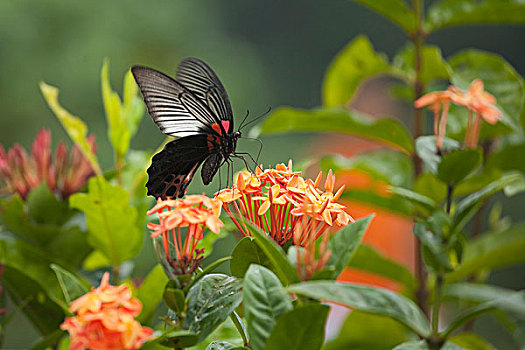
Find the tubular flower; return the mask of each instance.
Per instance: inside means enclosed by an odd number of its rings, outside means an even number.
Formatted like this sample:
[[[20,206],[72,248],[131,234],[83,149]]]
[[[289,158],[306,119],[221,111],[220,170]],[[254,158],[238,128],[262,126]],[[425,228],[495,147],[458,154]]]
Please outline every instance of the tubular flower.
[[[71,303],[70,310],[75,316],[67,317],[60,327],[69,332],[71,340],[71,349],[76,350],[89,349],[93,350],[112,349],[138,349],[153,335],[153,330],[143,326],[134,318],[139,315],[142,308],[140,301],[132,296],[128,285],[114,286],[109,285],[109,273],[105,273],[100,285]]]
[[[282,246],[292,239],[294,244],[304,246],[311,236],[315,240],[329,228],[333,231],[353,221],[352,217],[346,212],[344,206],[336,202],[345,187],[341,188],[333,195],[335,177],[330,170],[326,180],[324,192],[319,187],[322,176],[321,172],[315,181],[301,177],[301,172],[293,172],[291,160],[288,165],[279,164],[273,169],[269,168],[263,171],[258,168],[254,174],[245,171],[238,174],[236,183],[232,188],[221,190],[216,194],[216,198],[222,202],[223,208],[241,232],[246,236],[250,235],[244,220],[247,220],[264,231]],[[294,234],[294,229],[298,226],[304,227],[300,234]]]
[[[452,85],[445,91],[437,91],[431,92],[421,97],[413,103],[417,109],[428,105],[434,113],[434,126],[436,138],[436,146],[438,150],[441,148],[446,129],[446,124],[450,100],[457,105],[465,107],[469,110],[468,123],[465,138],[465,146],[472,148],[476,147],[480,129],[481,117],[491,124],[495,124],[502,116],[501,111],[495,106],[496,100],[494,96],[484,90],[483,82],[479,79],[475,79],[469,86],[466,92]],[[472,113],[476,113],[476,119],[473,121]],[[443,104],[443,111],[440,118],[441,105]]]
[[[151,235],[152,239],[161,235],[165,254],[169,264],[173,267],[176,275],[191,274],[200,266],[199,263],[202,258],[203,251],[200,249],[196,249],[197,244],[203,237],[203,230],[205,226],[215,233],[218,234],[223,224],[219,218],[221,207],[221,202],[215,199],[209,198],[203,195],[189,195],[182,199],[158,200],[157,204],[146,214],[151,215],[157,213],[159,220],[159,224],[152,223],[148,223],[148,228],[153,231]],[[170,243],[174,246],[174,257],[170,251]],[[185,236],[181,231],[181,228],[187,228]]]
[[[30,156],[18,143],[6,152],[0,144],[0,193],[17,193],[25,200],[30,190],[44,182],[51,190],[59,193],[63,199],[78,191],[94,173],[89,161],[83,156],[77,146],[73,146],[70,156],[65,145],[62,141],[58,146],[53,161],[51,149],[51,135],[49,130],[41,129],[32,145],[32,151]],[[91,146],[92,152],[96,151],[94,137],[90,136],[88,140]]]

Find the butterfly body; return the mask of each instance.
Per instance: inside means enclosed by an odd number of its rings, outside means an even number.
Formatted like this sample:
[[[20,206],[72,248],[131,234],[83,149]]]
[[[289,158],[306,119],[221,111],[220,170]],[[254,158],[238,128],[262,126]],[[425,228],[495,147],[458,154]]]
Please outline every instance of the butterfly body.
[[[204,185],[209,184],[222,164],[229,161],[231,155],[235,153],[237,141],[241,136],[240,131],[233,131],[233,115],[226,91],[218,78],[208,65],[196,58],[189,58],[181,61],[175,80],[151,68],[136,66],[132,68],[132,72],[142,93],[149,112],[154,121],[165,134],[180,138],[167,143],[163,150],[153,157],[151,165],[147,171],[149,178],[147,184],[148,194],[161,199],[183,197],[198,167],[202,164],[201,175]]]

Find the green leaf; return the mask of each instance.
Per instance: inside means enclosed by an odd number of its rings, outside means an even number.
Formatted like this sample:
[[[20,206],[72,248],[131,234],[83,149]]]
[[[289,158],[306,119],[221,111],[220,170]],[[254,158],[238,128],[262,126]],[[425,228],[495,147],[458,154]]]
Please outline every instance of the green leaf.
[[[109,61],[105,59],[101,72],[102,95],[105,112],[108,125],[108,136],[118,157],[123,157],[128,151],[131,138],[136,132],[138,124],[142,117],[144,110],[143,104],[141,100],[138,96],[138,88],[130,71],[127,72],[124,81],[124,103],[122,104],[118,94],[112,90],[109,78]]]
[[[461,230],[467,222],[486,199],[495,193],[512,184],[523,179],[522,174],[506,174],[499,179],[495,180],[479,191],[472,194],[460,201],[457,206],[454,213],[454,226],[457,230]]]
[[[364,152],[349,158],[341,156],[330,156],[322,158],[321,165],[324,172],[331,168],[336,174],[340,171],[360,170],[372,175],[374,179],[382,181],[395,186],[410,187],[412,183],[413,173],[413,167],[411,158],[407,154],[391,150],[376,150],[368,152]]]
[[[207,346],[205,350],[232,350],[239,349],[239,347],[235,345],[225,341],[213,341]]]
[[[99,176],[103,174],[98,162],[96,155],[92,151],[91,147],[87,140],[87,125],[78,117],[74,116],[61,106],[58,101],[58,89],[42,82],[40,82],[40,89],[48,105],[57,117],[64,128],[70,137],[77,146],[86,159],[89,161],[95,173]]]
[[[438,166],[437,175],[439,179],[448,184],[457,184],[473,172],[481,165],[482,157],[481,149],[461,149],[455,150],[444,155]]]
[[[392,317],[411,329],[421,336],[426,337],[430,335],[430,328],[424,315],[414,302],[407,298],[385,289],[349,283],[340,283],[329,281],[313,281],[292,285],[286,288],[287,291],[295,293],[320,300],[330,300],[362,311]]]
[[[490,155],[487,161],[485,166],[489,168],[498,168],[504,171],[518,170],[525,173],[525,157],[516,155],[525,154],[525,143],[520,143],[518,144],[514,144],[506,145],[502,148],[496,152]]]
[[[447,193],[447,185],[438,179],[434,174],[430,173],[423,173],[418,177],[414,183],[414,191],[422,195],[433,199],[436,203],[440,203],[444,201],[446,197]]]
[[[412,341],[401,344],[392,349],[393,350],[429,350],[427,343],[423,340],[419,341]],[[455,344],[450,342],[446,342],[440,349],[441,350],[467,350]]]
[[[449,252],[449,247],[443,243],[440,237],[444,236],[441,232],[433,233],[426,229],[423,224],[415,224],[413,227],[413,232],[416,237],[418,237],[422,245],[422,254],[427,267],[434,271],[441,272],[439,273],[449,272],[453,269],[450,261]]]
[[[70,217],[72,213],[69,210],[67,201],[59,201],[44,182],[30,191],[27,197],[27,203],[29,216],[28,217],[31,222],[39,224],[60,225],[64,224]]]
[[[327,266],[335,266],[334,277],[337,277],[349,263],[360,244],[365,233],[374,215],[367,216],[369,217],[359,219],[353,223],[349,224],[335,234],[328,243],[327,249],[331,251],[330,257],[327,263]]]
[[[88,241],[91,246],[101,252],[111,261],[112,265],[117,266],[134,257],[140,251],[143,240],[143,236],[136,223],[137,219],[137,212],[136,208],[129,205],[129,198],[128,194],[122,187],[110,185],[101,177],[94,177],[89,180],[87,194],[79,193],[75,194],[70,197],[70,206],[83,211],[86,215],[88,230]]]
[[[450,283],[461,280],[475,273],[481,272],[525,262],[525,254],[522,253],[525,251],[525,225],[521,224],[512,227],[504,231],[486,234],[469,242],[465,247],[462,263],[451,273],[446,276],[446,281]]]
[[[267,340],[265,350],[297,349],[306,350],[320,350],[323,344],[325,323],[330,307],[326,305],[316,304],[308,304],[297,308],[283,314],[279,317],[270,335]],[[295,331],[290,332],[291,329]]]
[[[442,56],[440,48],[432,45],[422,47],[422,57],[421,62],[422,62],[420,79],[425,85],[428,84],[434,80],[448,80],[452,71]],[[415,61],[414,45],[410,44],[403,48],[395,57],[393,61],[394,75],[403,77],[408,82],[413,82],[416,80]]]
[[[525,24],[525,5],[522,1],[516,0],[508,0],[504,1],[498,0],[440,0],[432,3],[428,11],[427,20],[424,27],[429,31],[433,31],[452,26],[478,24]]]
[[[463,196],[471,194],[478,191],[482,189],[488,185],[492,182],[502,177],[502,172],[498,169],[488,168],[486,164],[483,168],[482,172],[473,175],[464,180],[460,183],[454,188],[454,196]]]
[[[252,264],[249,268],[245,276],[243,287],[243,299],[244,311],[247,322],[247,326],[250,337],[251,346],[253,350],[260,350],[264,349],[266,341],[275,325],[277,318],[282,314],[292,309],[292,305],[289,297],[286,293],[278,279],[272,272],[263,266]]]
[[[242,301],[242,293],[241,295],[242,284],[240,280],[236,278],[222,274],[210,274],[205,276],[192,287],[187,296],[187,310],[184,324],[184,328],[199,334],[199,342],[202,341],[229,316]]]
[[[320,108],[312,110],[303,110],[284,107],[278,109],[268,117],[254,135],[259,133],[266,134],[270,134],[292,132],[333,132],[350,134],[382,142],[411,154],[413,149],[412,138],[404,126],[397,120],[390,118],[384,118],[376,120],[354,111],[350,112],[341,108]]]
[[[389,190],[390,192],[399,196],[407,200],[419,208],[425,211],[430,212],[434,211],[438,207],[434,200],[430,198],[417,193],[405,188],[397,187],[390,187]]]
[[[383,0],[379,1],[369,0],[352,0],[363,5],[388,18],[395,24],[401,28],[407,33],[413,33],[416,29],[415,12],[408,7],[405,1],[401,0]]]
[[[465,283],[457,283],[455,284],[447,285],[444,290],[444,297],[483,303],[490,302],[496,307],[507,312],[521,316],[523,318],[525,315],[525,291],[516,291],[500,287],[485,284]]]
[[[232,252],[232,259],[230,262],[230,270],[233,276],[243,278],[246,272],[251,264],[256,264],[264,266],[272,270],[272,264],[270,260],[252,237],[245,237],[239,241]]]
[[[472,332],[464,332],[449,338],[449,341],[465,349],[488,350],[496,350],[496,348],[494,347],[485,340],[479,336]]]
[[[199,335],[193,332],[186,330],[169,330],[158,337],[149,342],[150,343],[158,343],[164,346],[168,347],[172,349],[182,349],[187,347],[191,347],[199,342]],[[144,344],[146,345],[149,343]]]
[[[94,250],[89,254],[83,262],[83,266],[82,267],[87,270],[94,270],[103,267],[112,265],[111,264],[111,262],[107,256],[102,252],[98,250]]]
[[[415,142],[415,146],[416,152],[418,156],[423,162],[428,169],[432,174],[437,174],[438,166],[441,161],[441,157],[437,153],[435,138],[434,136],[422,136],[417,138]],[[443,140],[442,151],[446,153],[454,150],[460,148],[460,143],[452,139],[444,138]]]
[[[158,264],[148,273],[138,290],[137,297],[142,303],[143,307],[138,319],[141,323],[146,323],[152,318],[156,308],[162,299],[163,296],[162,291],[168,280],[161,266]]]
[[[63,338],[66,333],[66,332],[60,329],[55,330],[55,331],[40,339],[35,343],[33,343],[29,349],[30,350],[46,350],[53,349],[57,342],[62,338]]]
[[[344,49],[340,51],[329,66],[325,76],[323,87],[323,98],[324,106],[329,107],[333,107],[346,105],[353,97],[362,82],[378,74],[388,72],[390,68],[386,56],[375,52],[370,42],[366,36],[361,35],[348,44]]]
[[[55,264],[51,264],[50,267],[54,271],[59,282],[67,304],[70,304],[74,300],[85,294],[89,291],[89,284],[85,281],[80,279],[76,276],[70,272],[60,266]]]
[[[409,331],[405,326],[389,317],[367,313],[357,310],[352,310],[341,327],[338,337],[328,342],[323,350],[344,350],[348,349],[357,350],[366,350],[370,349],[379,350],[389,350],[401,343],[405,342],[414,338],[415,334]],[[372,335],[384,335],[382,336],[370,336]]]
[[[497,101],[497,105],[503,114],[503,118],[501,122],[510,127],[516,131],[521,131],[520,124],[520,112],[525,100],[524,84],[522,78],[511,65],[500,56],[495,54],[472,49],[460,52],[448,60],[453,72],[451,76],[451,80],[454,85],[460,88],[466,89],[471,82],[478,78],[483,81],[485,90],[494,95]],[[483,123],[485,128],[490,126],[486,123]]]
[[[207,265],[205,268],[199,271],[195,274],[191,280],[183,289],[185,293],[198,281],[208,274],[212,272],[219,266],[223,263],[231,260],[231,256],[227,256],[227,257],[220,258]]]
[[[300,280],[296,270],[291,264],[288,259],[282,248],[274,241],[249,222],[245,221],[247,227],[255,239],[255,241],[266,255],[267,259],[271,262],[272,266],[271,270],[276,274],[283,285],[286,285],[297,282]]]
[[[389,211],[406,216],[412,216],[413,212],[413,208],[405,199],[398,195],[393,194],[385,196],[372,191],[375,189],[361,189],[363,190],[349,188],[351,189],[345,189],[341,197],[342,200],[356,201],[370,205],[374,207],[387,209]]]
[[[168,307],[175,312],[178,316],[182,315],[185,309],[185,296],[183,291],[179,287],[180,283],[176,280],[168,280],[164,289],[163,298]]]
[[[417,280],[409,269],[398,263],[382,255],[371,247],[362,244],[358,248],[355,254],[351,260],[348,266],[354,268],[372,273],[376,275],[381,276],[400,283],[405,289],[408,294],[412,294],[412,292],[416,290],[418,284]]]

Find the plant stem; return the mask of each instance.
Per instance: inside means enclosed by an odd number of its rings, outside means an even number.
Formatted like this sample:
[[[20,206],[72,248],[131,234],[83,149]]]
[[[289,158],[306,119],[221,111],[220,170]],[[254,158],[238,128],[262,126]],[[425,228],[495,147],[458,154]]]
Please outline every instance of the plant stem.
[[[249,344],[245,328],[240,318],[236,312],[235,311],[230,314],[230,317],[241,336],[245,347],[250,347]]]
[[[118,285],[120,276],[120,266],[118,265],[113,265],[112,273],[113,275],[113,283],[114,285]]]
[[[454,186],[451,184],[449,184],[447,188],[446,208],[446,213],[449,214],[450,214],[452,202],[452,197]]]
[[[427,341],[430,350],[436,350],[441,348],[444,342],[441,338],[439,334],[439,317],[441,302],[443,287],[444,278],[442,273],[438,273],[436,277],[436,288],[434,297],[434,301],[432,311],[432,332],[431,336]]]
[[[424,84],[422,80],[422,72],[423,56],[422,52],[425,36],[422,26],[423,16],[423,5],[422,0],[412,0],[412,7],[414,11],[416,19],[416,31],[409,36],[414,45],[415,61],[415,71],[416,75],[413,86],[415,100],[424,94]],[[416,260],[415,264],[416,276],[419,282],[419,286],[416,295],[418,305],[428,317],[427,297],[428,295],[426,288],[426,280],[427,276],[421,252],[421,243],[417,237],[415,239],[415,255]],[[414,140],[423,134],[423,110],[414,108],[413,134]],[[416,178],[422,171],[422,160],[414,153],[413,159]]]

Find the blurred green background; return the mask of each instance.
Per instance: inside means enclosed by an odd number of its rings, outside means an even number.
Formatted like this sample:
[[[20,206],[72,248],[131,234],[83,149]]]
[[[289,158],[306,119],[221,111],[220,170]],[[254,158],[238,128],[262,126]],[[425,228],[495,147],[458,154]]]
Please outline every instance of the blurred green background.
[[[69,111],[85,120],[97,140],[99,158],[106,169],[112,164],[112,155],[106,133],[100,86],[100,72],[103,58],[110,58],[110,73],[113,88],[120,92],[125,71],[135,64],[148,65],[173,76],[180,60],[189,56],[199,57],[208,63],[217,73],[228,91],[238,124],[248,108],[253,116],[282,105],[309,108],[320,104],[320,90],[326,68],[336,53],[359,33],[368,35],[377,51],[385,52],[390,58],[407,40],[399,29],[365,8],[346,0],[304,0],[299,2],[222,0],[158,0],[147,1],[101,0],[79,1],[53,0],[0,0],[0,143],[6,148],[18,141],[28,148],[41,126],[51,129],[55,144],[68,138],[55,117],[47,107],[38,89],[38,82],[42,80],[60,88],[60,102]],[[516,26],[470,26],[441,30],[427,41],[440,46],[445,57],[467,47],[473,47],[502,54],[522,75],[525,71],[525,28]],[[297,161],[309,154],[309,139],[305,137],[262,137],[265,145],[261,159],[265,164],[286,161],[292,156]],[[132,144],[133,149],[155,149],[165,137],[146,115]],[[17,320],[11,324],[22,324],[15,334],[8,334],[4,344],[8,348],[27,340],[27,346],[34,338],[28,336],[27,324]],[[515,288],[523,288],[523,278],[514,278],[521,270],[509,269],[492,277],[500,283]],[[484,317],[476,326],[491,330],[489,340],[503,337],[490,319]],[[522,207],[521,200],[506,201],[505,208],[517,217]],[[241,141],[238,149],[254,151],[258,145],[248,141]]]

